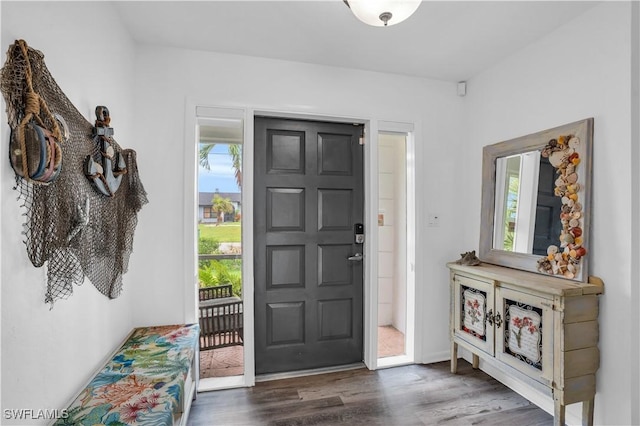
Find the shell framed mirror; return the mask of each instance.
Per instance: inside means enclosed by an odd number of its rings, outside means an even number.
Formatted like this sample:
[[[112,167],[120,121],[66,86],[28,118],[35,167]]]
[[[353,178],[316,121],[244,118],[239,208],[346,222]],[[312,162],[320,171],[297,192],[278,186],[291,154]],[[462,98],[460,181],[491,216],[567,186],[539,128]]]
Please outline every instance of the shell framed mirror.
[[[586,282],[588,278],[589,235],[593,133],[593,117],[484,147],[483,151],[482,200],[479,258],[484,262],[582,282]]]

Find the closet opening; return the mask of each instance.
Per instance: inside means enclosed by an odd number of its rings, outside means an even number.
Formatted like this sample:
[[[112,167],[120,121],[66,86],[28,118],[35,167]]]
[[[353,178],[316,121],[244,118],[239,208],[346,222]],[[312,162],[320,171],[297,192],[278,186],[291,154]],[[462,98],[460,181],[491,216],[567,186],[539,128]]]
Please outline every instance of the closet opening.
[[[414,227],[413,218],[413,192],[412,170],[409,163],[409,133],[380,132],[378,136],[378,269],[378,323],[377,367],[386,367],[411,363],[414,361],[414,312],[413,305],[414,285],[412,264]]]

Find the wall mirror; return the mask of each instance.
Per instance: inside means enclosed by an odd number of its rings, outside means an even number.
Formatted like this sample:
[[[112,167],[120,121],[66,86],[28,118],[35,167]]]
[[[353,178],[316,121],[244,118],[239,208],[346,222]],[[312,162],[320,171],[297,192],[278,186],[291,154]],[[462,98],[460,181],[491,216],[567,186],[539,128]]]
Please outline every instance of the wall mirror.
[[[483,147],[483,170],[482,203],[479,257],[483,262],[584,282],[588,280],[588,267],[593,117],[533,134]]]

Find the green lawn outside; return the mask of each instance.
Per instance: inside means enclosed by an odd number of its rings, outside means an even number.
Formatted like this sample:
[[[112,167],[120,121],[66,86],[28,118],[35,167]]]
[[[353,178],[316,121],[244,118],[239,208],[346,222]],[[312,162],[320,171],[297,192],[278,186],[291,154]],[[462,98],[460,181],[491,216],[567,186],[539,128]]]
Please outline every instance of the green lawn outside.
[[[198,224],[199,238],[212,238],[222,243],[225,242],[241,242],[241,226],[240,222],[230,222],[226,223],[223,223],[218,226],[211,224]]]

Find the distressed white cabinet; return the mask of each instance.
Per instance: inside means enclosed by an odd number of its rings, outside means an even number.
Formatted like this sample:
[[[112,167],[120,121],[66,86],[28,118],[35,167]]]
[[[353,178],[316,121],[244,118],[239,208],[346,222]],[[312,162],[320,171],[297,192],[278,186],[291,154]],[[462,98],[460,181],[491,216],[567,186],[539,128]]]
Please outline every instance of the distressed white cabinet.
[[[593,425],[593,406],[596,389],[595,374],[599,366],[598,333],[598,295],[603,292],[603,282],[592,276],[587,284],[488,264],[470,266],[448,263],[451,272],[450,289],[451,372],[456,373],[459,345],[465,348],[473,354],[473,367],[478,369],[480,359],[496,367],[505,375],[515,377],[521,383],[551,397],[554,402],[554,424],[564,425],[566,405],[583,401],[582,423]]]

